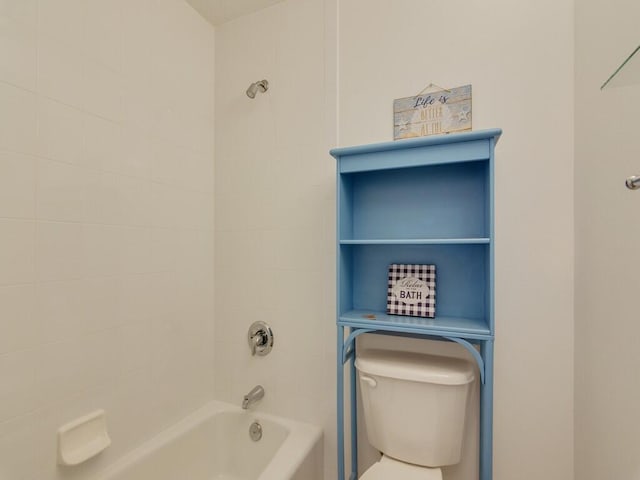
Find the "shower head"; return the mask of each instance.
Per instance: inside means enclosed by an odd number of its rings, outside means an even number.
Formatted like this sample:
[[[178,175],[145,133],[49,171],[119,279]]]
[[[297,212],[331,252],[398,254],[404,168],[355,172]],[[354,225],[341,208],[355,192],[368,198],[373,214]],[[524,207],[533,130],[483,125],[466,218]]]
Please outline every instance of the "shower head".
[[[246,91],[246,95],[251,99],[255,98],[256,93],[259,91],[263,93],[267,91],[269,87],[268,81],[265,79],[251,84]]]

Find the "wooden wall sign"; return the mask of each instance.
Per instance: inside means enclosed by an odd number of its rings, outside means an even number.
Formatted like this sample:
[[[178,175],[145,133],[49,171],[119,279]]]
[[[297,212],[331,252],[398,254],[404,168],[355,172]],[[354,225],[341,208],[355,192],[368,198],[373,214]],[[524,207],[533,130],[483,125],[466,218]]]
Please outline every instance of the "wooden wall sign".
[[[394,140],[454,132],[467,131],[472,129],[472,101],[471,84],[451,89],[441,89],[411,97],[402,98],[394,100]]]

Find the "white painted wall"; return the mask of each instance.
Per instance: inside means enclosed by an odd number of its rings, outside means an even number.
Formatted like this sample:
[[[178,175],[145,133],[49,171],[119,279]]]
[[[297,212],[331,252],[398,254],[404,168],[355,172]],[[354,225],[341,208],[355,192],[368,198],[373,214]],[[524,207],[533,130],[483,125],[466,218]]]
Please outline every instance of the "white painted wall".
[[[640,292],[637,271],[634,267],[640,241],[640,226],[637,221],[640,195],[623,187],[626,176],[640,174],[640,141],[637,134],[640,81],[632,86],[599,90],[600,86],[626,57],[638,46],[638,23],[640,4],[623,0],[609,2],[587,1],[576,2],[576,136],[575,140],[576,234],[576,319],[575,332],[576,350],[575,431],[576,451],[575,466],[576,480],[595,480],[604,478],[639,479],[640,473],[637,440],[640,423],[640,390],[635,372],[640,361],[637,340],[640,334],[636,301]]]
[[[473,84],[474,129],[501,127],[505,131],[497,147],[496,216],[496,293],[495,480],[529,479],[564,480],[573,478],[573,19],[573,2],[569,0],[520,1],[492,0],[482,2],[405,0],[397,2],[384,0],[354,0],[339,3],[339,144],[346,145],[392,140],[392,99],[416,94],[429,82],[447,86]]]
[[[181,0],[1,0],[0,5],[0,479],[7,480],[84,479],[213,396],[213,112],[214,30]],[[56,468],[56,427],[96,408],[106,408],[113,445],[102,456],[77,469]]]

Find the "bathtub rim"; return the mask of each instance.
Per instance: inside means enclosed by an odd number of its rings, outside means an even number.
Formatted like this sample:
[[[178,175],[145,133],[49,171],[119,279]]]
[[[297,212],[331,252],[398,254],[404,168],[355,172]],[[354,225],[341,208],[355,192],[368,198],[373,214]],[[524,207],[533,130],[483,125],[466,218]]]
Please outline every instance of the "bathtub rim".
[[[198,425],[219,413],[226,412],[233,412],[246,415],[257,421],[265,420],[283,425],[288,431],[288,435],[260,474],[257,480],[281,480],[291,478],[309,455],[316,444],[321,442],[323,434],[320,427],[308,423],[254,410],[244,410],[235,405],[216,400],[212,400],[185,417],[164,429],[122,456],[95,475],[91,480],[117,480],[117,475],[124,471],[130,466],[144,459],[152,453],[187,433]],[[296,461],[291,460],[295,457]]]

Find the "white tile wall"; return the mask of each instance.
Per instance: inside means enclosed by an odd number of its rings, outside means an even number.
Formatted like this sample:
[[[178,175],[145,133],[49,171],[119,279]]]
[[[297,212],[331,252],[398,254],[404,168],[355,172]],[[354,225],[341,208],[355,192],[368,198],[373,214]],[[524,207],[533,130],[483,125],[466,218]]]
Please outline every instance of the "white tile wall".
[[[39,401],[39,397],[33,394],[38,390],[36,379],[37,357],[34,350],[20,350],[0,355],[0,376],[3,380],[0,385],[0,421],[4,421],[28,412],[34,409]]]
[[[85,19],[88,17],[86,7],[87,2],[83,0],[38,0],[38,5],[39,35],[49,42],[56,42],[77,50],[81,49],[85,26]]]
[[[5,81],[31,89],[35,89],[36,83],[37,59],[37,0],[4,0],[0,6],[0,18],[6,19],[2,34],[0,45],[0,75]]]
[[[34,446],[39,445],[38,438],[40,431],[38,427],[38,422],[39,418],[35,415],[26,415],[3,421],[0,425],[0,472],[6,478],[24,480],[29,480],[36,478],[38,459],[38,451]]]
[[[284,2],[217,27],[216,32],[216,237],[216,396],[237,405],[246,392],[258,383],[264,385],[266,394],[258,409],[322,425],[325,432],[325,479],[335,478],[335,393],[334,215],[335,164],[327,152],[324,117],[325,73],[324,0],[295,0]],[[251,357],[246,341],[247,327],[258,318],[270,323],[275,333],[275,349],[266,357]],[[270,90],[249,100],[244,91],[251,83],[262,78],[269,79]]]
[[[37,117],[37,97],[35,93],[6,83],[0,83],[0,102],[3,114],[0,118],[0,146],[4,149],[25,153],[35,153],[37,149],[36,135]]]
[[[78,279],[83,278],[85,271],[83,253],[86,247],[84,236],[84,225],[79,223],[45,222],[39,222],[37,229],[37,239],[36,246],[38,254],[37,271],[38,269],[37,279],[42,282],[63,280]]]
[[[0,217],[31,218],[35,217],[35,212],[36,170],[37,160],[33,157],[13,152],[5,151],[0,151]]]
[[[90,192],[88,188],[90,176],[85,168],[70,164],[50,160],[42,158],[38,161],[37,196],[37,218],[41,220],[49,220],[65,222],[81,222],[85,220],[86,200]]]
[[[122,121],[124,108],[123,100],[124,96],[123,81],[121,74],[108,67],[89,56],[84,63],[83,91],[84,95],[83,102],[84,108],[89,112],[107,119],[114,121]]]
[[[38,103],[38,154],[43,157],[64,162],[77,164],[81,162],[82,156],[82,148],[83,112],[77,109],[45,97],[40,97]]]
[[[25,349],[40,342],[40,330],[35,321],[34,314],[36,301],[34,284],[26,284],[4,287],[0,287],[0,309],[3,313],[3,332],[0,338],[0,354]]]
[[[81,337],[87,333],[87,324],[84,313],[85,304],[84,285],[82,280],[69,280],[71,281],[48,282],[37,285],[36,304],[36,321],[41,333],[42,343],[57,343],[69,339],[75,339]]]
[[[0,379],[0,478],[16,480],[86,479],[140,442],[213,396],[213,129],[214,30],[181,0],[2,0],[0,8]],[[75,471],[55,467],[55,430],[59,425],[96,408],[106,408],[114,445],[98,460]]]
[[[122,25],[124,15],[127,15],[127,2],[123,0],[113,0],[109,1],[97,0],[85,0],[87,15],[84,24],[85,43],[84,47],[86,52],[98,62],[114,71],[121,71],[124,42],[121,28],[114,28],[114,26]]]
[[[35,234],[36,226],[34,221],[6,219],[0,219],[0,285],[9,285],[14,284],[29,283],[35,281]]]
[[[83,56],[76,43],[70,46],[63,43],[57,43],[43,34],[39,36],[38,51],[38,92],[48,97],[75,107],[81,108],[83,104],[84,82]],[[40,17],[44,16],[41,10]]]
[[[83,150],[81,158],[83,164],[92,169],[110,172],[122,172],[123,154],[123,127],[119,124],[94,115],[85,115],[83,125],[84,131],[83,140]]]

